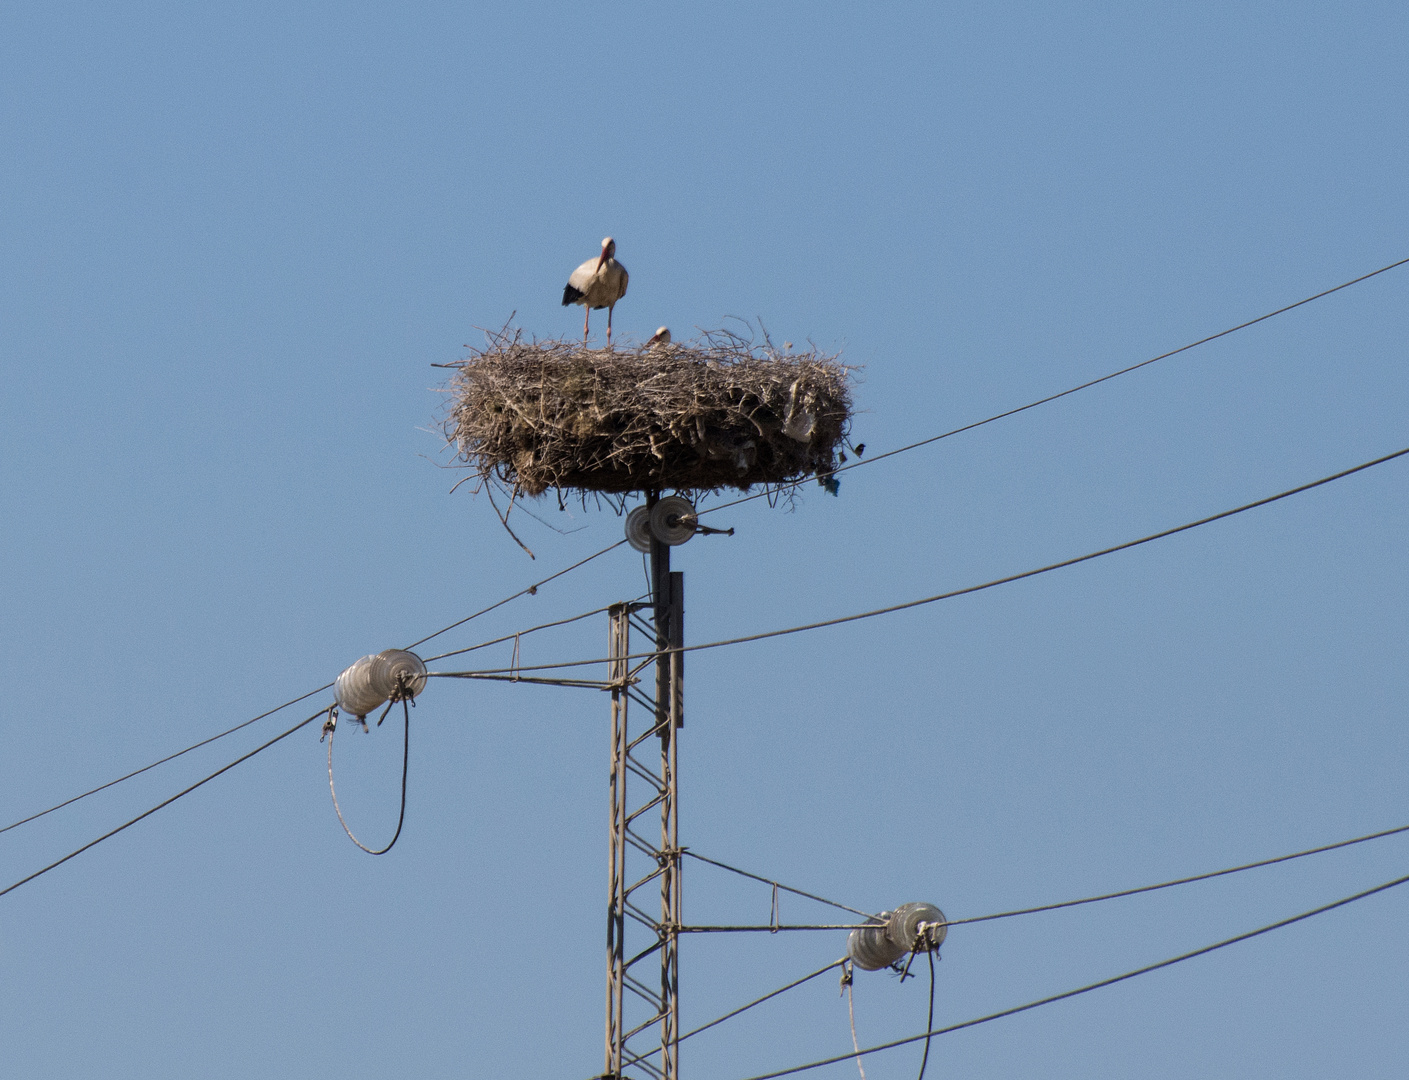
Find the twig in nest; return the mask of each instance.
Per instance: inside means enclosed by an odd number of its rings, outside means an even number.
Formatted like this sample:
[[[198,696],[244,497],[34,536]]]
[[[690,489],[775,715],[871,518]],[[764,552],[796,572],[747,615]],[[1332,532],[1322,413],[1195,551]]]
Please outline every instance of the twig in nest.
[[[493,498],[492,484],[487,483],[482,487],[489,499],[491,505],[505,529],[514,540],[531,558],[536,560],[536,556],[514,532],[507,522],[507,512],[501,514]],[[511,495],[510,509],[513,501]]]

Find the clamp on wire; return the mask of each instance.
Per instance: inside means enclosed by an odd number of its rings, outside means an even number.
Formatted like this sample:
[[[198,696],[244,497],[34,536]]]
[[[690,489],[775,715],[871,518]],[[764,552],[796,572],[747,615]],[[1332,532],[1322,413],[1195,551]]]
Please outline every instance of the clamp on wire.
[[[411,691],[410,680],[406,672],[400,670],[395,677],[395,686],[382,713],[377,722],[379,728],[396,703],[403,703],[404,710],[407,706],[415,707],[415,695]],[[369,730],[364,719],[363,724],[364,732]]]

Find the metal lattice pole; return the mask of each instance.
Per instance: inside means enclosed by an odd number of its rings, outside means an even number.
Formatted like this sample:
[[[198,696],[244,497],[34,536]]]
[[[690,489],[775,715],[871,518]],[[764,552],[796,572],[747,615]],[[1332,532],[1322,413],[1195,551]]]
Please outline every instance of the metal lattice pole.
[[[678,1080],[678,946],[681,921],[681,886],[678,811],[677,733],[683,722],[683,656],[678,650],[683,643],[683,575],[669,571],[669,547],[656,540],[651,553],[652,626],[637,617],[648,605],[622,604],[610,608],[609,650],[612,691],[609,882],[605,1075],[613,1080],[635,1074],[654,1080]],[[634,668],[629,660],[632,623],[655,642],[655,699],[640,694],[637,675],[651,661]],[[631,699],[648,709],[653,722],[647,730],[633,734],[629,721]],[[634,969],[658,953],[660,969],[659,987],[640,977]],[[658,837],[638,830],[652,810],[659,810],[660,827]],[[659,886],[659,918],[654,916],[644,902],[646,888]],[[653,735],[659,739],[659,761],[642,760],[636,753],[649,745]],[[659,1025],[659,1046],[647,1045],[649,1031]]]
[[[610,840],[609,853],[609,900],[607,929],[606,1077],[621,1076],[623,994],[625,970],[624,955],[626,886],[625,869],[626,825],[625,792],[628,704],[627,661],[623,658],[629,654],[631,608],[627,605],[615,605],[609,609],[609,679],[613,685],[611,692]]]
[[[683,643],[683,574],[669,571],[669,547],[657,540],[652,547],[653,578],[656,590],[655,625],[658,655],[657,666],[656,722],[661,742],[660,775],[665,796],[661,806],[661,832],[658,858],[662,869],[661,893],[661,1066],[667,1080],[678,1080],[678,1037],[679,1033],[678,972],[679,928],[682,924],[681,901],[681,859],[678,841],[678,730],[683,720],[683,654],[677,650]]]

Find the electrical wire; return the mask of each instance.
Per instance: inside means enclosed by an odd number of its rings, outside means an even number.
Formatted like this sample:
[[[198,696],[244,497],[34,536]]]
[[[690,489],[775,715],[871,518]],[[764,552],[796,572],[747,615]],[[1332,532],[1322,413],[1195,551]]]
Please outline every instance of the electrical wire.
[[[844,964],[848,961],[843,957],[819,969],[776,990],[772,991],[709,1022],[691,1030],[680,1036],[677,1042],[682,1041],[728,1020],[787,991],[802,985]]]
[[[323,708],[285,731],[144,812],[73,851],[52,863],[0,890],[1,897],[32,881],[146,818],[293,734],[326,713],[327,709]]]
[[[1288,854],[1145,886],[1074,900],[968,918],[948,920],[946,925],[950,927],[1049,911],[1154,891],[1290,861],[1408,832],[1409,824]],[[827,966],[685,1034],[682,1039],[716,1025],[758,1004],[846,963],[845,957]],[[774,884],[770,879],[716,863],[685,849],[685,854],[768,884]],[[931,1003],[931,1018],[928,1028],[933,1028]],[[813,899],[821,899],[808,894],[801,894]],[[683,931],[703,928],[682,928]],[[792,890],[780,885],[782,889]]]
[[[538,588],[583,566],[601,556],[627,543],[625,537],[591,555],[507,597],[449,625],[406,646],[407,650],[412,650],[422,644],[494,610],[522,596],[536,594]]]
[[[341,812],[334,784],[333,763],[333,744],[337,725],[333,707],[328,710],[329,718],[324,727],[328,744],[327,763],[330,792],[336,815],[349,839],[361,850],[371,855],[384,855],[394,847],[401,834],[404,823],[406,805],[409,756],[409,699],[403,697],[404,727],[403,763],[399,817],[395,832],[388,844],[383,849],[371,849],[358,840],[347,824]]]
[[[1409,824],[1378,832],[1297,852],[1154,884],[1073,900],[961,919],[948,920],[946,926],[964,925],[1051,911],[1113,899],[1126,897],[1224,876],[1248,870],[1269,866],[1408,832]]]
[[[1288,854],[1150,885],[1074,900],[968,918],[948,920],[945,925],[950,927],[1049,911],[1154,891],[1290,861],[1408,832],[1409,824]],[[846,963],[845,957],[681,1036],[682,1040],[725,1021],[750,1008]],[[772,880],[705,858],[685,849],[684,854],[767,884],[776,884]],[[772,930],[776,927],[680,927],[681,932],[697,932],[707,930]],[[931,956],[931,996],[927,1029],[931,1035],[939,1033],[933,1031],[933,1001],[935,973]],[[778,884],[778,888],[830,904],[834,902]],[[919,1080],[923,1080],[928,1049],[926,1042],[926,1057],[923,1061]],[[812,928],[781,925],[778,930]],[[850,925],[815,929],[853,929]],[[858,914],[858,910],[832,904]]]
[[[738,868],[698,854],[685,847],[680,853],[689,857],[750,879],[772,886],[776,889],[788,892],[869,919],[877,917],[872,913],[863,911],[780,883],[773,880]]]
[[[858,614],[818,622],[776,631],[773,631],[668,651],[693,651],[734,645],[870,618],[983,590],[1076,564],[1169,536],[1291,496],[1408,454],[1408,448],[1310,483],[1234,509],[1106,549],[979,585]],[[1408,257],[1233,327],[1133,365],[1115,371],[1021,406],[1006,411],[969,424],[836,469],[835,472],[842,472],[865,464],[871,464],[1017,414],[1140,369],[1212,341],[1265,321],[1408,263]],[[188,753],[225,737],[331,686],[330,683],[134,771],[1,828],[0,834],[72,804]],[[154,807],[75,851],[3,889],[0,889],[1,897],[145,818],[302,728],[324,713],[319,712]],[[1252,864],[1126,891],[1039,907],[955,921],[953,925],[1045,911],[1170,887],[1289,859],[1392,834],[1403,829],[1391,830],[1335,845]],[[535,594],[538,588],[627,543],[623,539],[483,609],[413,642],[408,648],[414,648],[525,595]],[[1330,909],[1401,883],[1406,878],[1298,917],[1155,966],[1165,966]],[[776,886],[788,891],[859,914],[868,914],[801,891],[779,885],[769,880],[715,862],[713,864]],[[394,844],[401,830],[405,807],[405,774],[409,757],[409,710],[406,718],[406,738],[407,757],[404,758],[401,818],[391,844]],[[539,665],[534,667],[518,667],[516,671],[569,667],[606,661],[580,661],[569,664]],[[767,492],[759,493],[700,511],[706,513],[732,506],[764,496]],[[575,621],[597,614],[604,608],[568,619],[533,628],[525,633]],[[443,654],[431,659],[441,659],[510,639],[507,636],[484,644]],[[1085,992],[1085,990],[1130,977],[1130,974],[1071,993]],[[492,674],[492,672],[481,673],[430,673],[444,677],[469,674]],[[700,860],[713,863],[714,861],[699,856]],[[1154,966],[1132,974],[1155,969]],[[375,855],[390,849],[390,845],[381,852],[373,852]],[[656,654],[644,654],[646,658]],[[638,659],[643,657],[631,657],[626,659]],[[329,747],[331,760],[331,738]],[[330,786],[331,786],[331,764],[330,764]],[[997,1015],[1010,1015],[1011,1012]],[[349,834],[357,842],[349,830]]]
[[[0,834],[30,822],[81,800],[234,733],[284,709],[332,687],[332,682],[286,702],[276,707],[152,763],[22,819],[0,828]]]
[[[965,1029],[1074,997],[1174,965],[1297,923],[1399,886],[1409,882],[1409,874],[1310,910],[1188,952],[1086,985],[983,1016],[868,1048],[860,1052],[870,1054]],[[845,1054],[797,1066],[754,1076],[747,1080],[771,1080],[848,1060],[853,1054]]]
[[[604,658],[520,667],[516,671],[552,670],[609,663],[613,661],[649,660],[673,653],[686,653],[747,643],[868,619],[975,593],[1082,563],[1162,539],[1294,496],[1402,457],[1409,453],[1408,447],[1297,487],[1190,522],[1096,551],[975,585],[867,611],[787,628],[695,645],[679,646],[652,652],[613,658]],[[506,672],[511,669],[491,669],[480,672],[428,672],[429,677],[472,677]]]
[[[1409,832],[1409,824],[1265,859],[1152,884],[1076,899],[978,916],[946,920],[946,928],[1058,910],[1137,895],[1266,867]],[[848,929],[857,928],[852,925],[794,925],[783,924],[766,926],[682,926],[680,932],[719,932]],[[827,903],[831,902],[778,884],[778,888]],[[726,867],[760,881],[772,884],[768,879]],[[855,909],[843,908],[859,914]],[[686,849],[683,854],[694,854]]]
[[[935,950],[927,950],[930,978],[928,1012],[924,1050],[918,1080],[924,1080],[932,1037],[929,1033],[933,1028],[934,1005],[936,985],[935,956]]]
[[[0,828],[0,834],[35,820],[123,782],[236,732],[284,709],[332,687],[334,683],[328,683],[243,722],[124,775]],[[578,568],[625,543],[624,539],[511,595],[414,643],[411,648],[424,643],[522,596],[536,593],[538,588]],[[464,652],[509,639],[500,638],[459,652]],[[527,633],[561,623],[551,623],[522,633]],[[453,652],[428,659],[435,660],[457,654]],[[599,614],[602,609],[588,614]]]
[[[432,662],[475,651],[498,644],[510,641],[516,641],[527,635],[546,629],[573,623],[608,611],[612,605],[608,605],[577,615],[531,627],[524,630],[490,639],[470,646],[429,657],[423,658],[423,662]]]
[[[834,472],[840,472],[889,458],[897,455],[1017,414],[1107,381],[1267,320],[1406,264],[1409,259],[1402,259],[1259,317],[1168,352],[1029,403],[920,441],[840,467]],[[116,779],[108,782],[67,800],[0,828],[1,833],[41,817],[115,785],[235,732],[288,706],[329,688],[325,686],[310,692],[227,730]],[[621,546],[627,541],[623,539],[505,598],[412,643],[406,648],[413,649],[422,644],[494,610],[522,596],[536,593],[538,588]],[[730,507],[764,496],[768,492],[761,492],[730,502],[698,511],[702,514]],[[468,648],[430,658],[434,660],[473,650]],[[710,645],[690,647],[695,649],[715,647],[736,642],[721,642]],[[859,618],[901,609],[896,608],[852,617]],[[949,597],[942,596],[915,603],[926,603]],[[984,588],[1003,583],[1013,578],[979,587]],[[797,628],[789,632],[815,628],[810,626]],[[1038,573],[1058,567],[1054,566],[1033,572]],[[1091,558],[1110,552],[1101,552],[1087,557]],[[502,638],[484,645],[507,639]],[[824,623],[816,625],[831,625],[834,623]]]
[[[1273,311],[1175,349],[1031,402],[922,440],[839,467],[826,475],[831,476],[880,461],[1004,419],[1103,383],[1260,323],[1409,263],[1409,258],[1405,258]],[[775,493],[770,488],[719,505],[699,510],[698,516],[733,507]]]
[[[1029,403],[917,442],[840,467],[833,474],[889,458],[1059,399],[1254,325],[1409,263],[1409,259],[1402,259],[1259,317],[1168,352]],[[328,688],[328,684],[242,723],[113,780],[0,828],[2,833],[72,804],[235,732],[286,707]],[[499,601],[414,642],[406,648],[412,649],[522,596],[536,593],[538,588],[625,544],[623,539]],[[701,515],[734,506],[768,494],[760,492],[731,502],[700,510]],[[430,659],[441,659],[456,653],[447,653]]]
[[[609,611],[614,605],[608,605],[586,612],[558,620],[537,625],[524,630],[487,640],[471,646],[424,658],[423,662],[433,662],[498,644],[519,639],[530,634],[547,629],[570,624]],[[627,603],[637,603],[649,596],[648,592]]]
[[[867,1080],[863,1063],[863,1056],[857,1036],[854,1015],[854,968],[849,964],[844,968],[843,983],[847,999],[848,1016],[850,1032],[856,1061],[861,1080]]]

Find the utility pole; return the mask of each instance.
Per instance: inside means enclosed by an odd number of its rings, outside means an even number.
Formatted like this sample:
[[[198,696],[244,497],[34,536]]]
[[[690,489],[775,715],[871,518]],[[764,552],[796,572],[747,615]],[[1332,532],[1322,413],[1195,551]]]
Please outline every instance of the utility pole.
[[[683,573],[670,571],[670,546],[653,535],[650,553],[651,603],[616,604],[609,609],[609,680],[611,687],[610,827],[605,1079],[622,1080],[630,1068],[652,1080],[679,1080],[678,944],[681,913],[681,854],[678,841],[677,737],[683,721]],[[653,661],[630,661],[632,624],[654,644],[655,699],[647,699],[638,689],[637,674]],[[652,721],[644,730],[634,731],[629,722],[630,700],[645,708]],[[645,974],[658,953],[659,986]],[[659,918],[647,897],[658,884]],[[659,492],[649,492],[646,506],[653,507],[659,500]],[[659,838],[649,823],[659,809]],[[653,617],[649,626],[637,616],[649,608]],[[658,1024],[659,1046],[647,1041]],[[658,740],[660,756],[654,759],[652,735]]]

